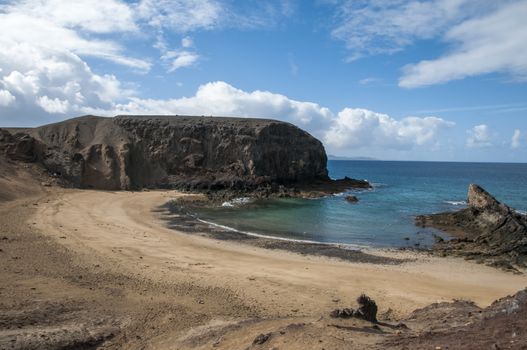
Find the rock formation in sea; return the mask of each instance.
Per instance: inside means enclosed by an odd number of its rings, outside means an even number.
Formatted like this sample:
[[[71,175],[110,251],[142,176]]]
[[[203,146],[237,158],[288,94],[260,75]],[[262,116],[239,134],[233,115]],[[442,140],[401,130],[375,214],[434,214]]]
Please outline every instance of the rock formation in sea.
[[[29,129],[0,129],[0,149],[8,158],[19,161],[38,162],[48,170],[75,187],[115,190],[122,189],[158,188],[162,187],[201,190],[253,190],[264,186],[276,188],[293,185],[314,183],[336,185],[329,179],[326,167],[327,157],[322,143],[306,132],[291,124],[274,120],[242,118],[176,116],[119,116],[112,118],[85,116],[57,123]],[[354,182],[350,179],[345,185],[365,187],[370,185],[365,182]]]
[[[445,253],[459,255],[479,260],[494,265],[512,269],[516,266],[521,267],[527,267],[527,217],[517,212],[508,206],[498,201],[484,189],[475,184],[470,184],[468,191],[468,207],[459,211],[420,216],[416,217],[416,225],[433,227],[450,233],[456,238],[446,241],[441,241],[436,244],[435,250]]]
[[[353,195],[349,195],[344,198],[347,202],[352,203],[358,203],[359,199],[355,196]]]

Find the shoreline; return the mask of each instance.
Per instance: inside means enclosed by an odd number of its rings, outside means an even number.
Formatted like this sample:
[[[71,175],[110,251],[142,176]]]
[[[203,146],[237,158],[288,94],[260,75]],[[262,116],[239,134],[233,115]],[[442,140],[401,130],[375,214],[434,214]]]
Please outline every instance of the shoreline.
[[[402,251],[405,249],[391,248],[378,248],[367,246],[361,246],[349,244],[322,242],[303,240],[281,237],[274,237],[256,233],[251,233],[242,231],[229,227],[204,220],[193,216],[177,203],[170,201],[158,207],[162,210],[161,218],[165,221],[168,228],[188,234],[206,237],[213,240],[226,241],[230,241],[252,246],[266,249],[286,251],[303,255],[320,256],[330,258],[336,258],[343,261],[376,264],[393,264],[395,265],[410,261],[410,259],[383,257],[369,252],[395,252]],[[423,253],[428,252],[423,249]]]
[[[274,266],[279,269],[272,275],[280,276],[291,263],[327,272],[315,275],[320,279],[325,290],[334,283],[327,283],[330,275],[334,275],[340,278],[349,275],[362,281],[359,285],[344,283],[339,290],[347,284],[353,290],[368,291],[381,280],[399,282],[385,286],[387,292],[395,286],[402,287],[396,275],[400,278],[418,278],[413,282],[416,286],[428,283],[420,279],[424,276],[434,277],[429,281],[434,285],[439,282],[433,293],[439,296],[448,291],[453,292],[455,296],[473,300],[483,306],[494,300],[488,285],[478,287],[481,277],[485,280],[491,276],[497,280],[501,279],[523,281],[514,288],[515,283],[509,283],[507,288],[511,293],[527,285],[527,277],[514,275],[489,267],[451,257],[438,257],[413,251],[391,251],[376,249],[369,249],[368,253],[377,257],[407,260],[398,264],[390,264],[347,261],[314,255],[304,255],[278,249],[268,249],[235,241],[211,239],[205,235],[191,235],[168,227],[159,208],[166,200],[186,195],[176,191],[120,192],[81,190],[71,190],[58,197],[60,210],[56,211],[50,219],[46,219],[51,210],[42,211],[36,223],[44,221],[44,228],[50,224],[56,228],[59,224],[59,231],[73,235],[83,246],[77,247],[84,251],[86,243],[98,251],[113,255],[121,249],[124,255],[120,257],[129,260],[134,254],[142,256],[142,262],[148,261],[149,254],[153,262],[165,256],[178,261],[193,261],[201,264],[202,259],[213,270],[223,271],[227,274],[218,273],[220,285],[225,283],[223,279],[232,274],[238,279],[241,271],[250,268],[246,273],[250,276],[256,272],[250,266]],[[404,299],[411,300],[412,307],[405,308],[408,312],[420,305],[425,306],[427,302],[420,304],[420,297],[407,295]],[[101,208],[90,208],[88,217],[80,214],[85,211],[78,209],[92,206],[96,200]],[[472,280],[465,274],[468,270],[474,275]],[[180,248],[174,252],[169,249],[175,245]],[[467,284],[464,289],[455,283]],[[448,300],[434,297],[433,301]],[[102,232],[91,231],[94,226]],[[486,299],[476,296],[486,294]],[[248,266],[243,266],[242,261],[246,261]],[[183,247],[186,254],[181,257]],[[367,284],[363,278],[371,279]],[[470,297],[471,290],[476,293]],[[377,276],[372,275],[374,270]],[[95,223],[89,222],[95,219]]]
[[[46,323],[36,328],[24,323],[20,332],[30,335],[46,332],[60,339],[86,337],[71,330],[82,325],[112,348],[209,348],[225,335],[218,349],[244,348],[260,333],[285,329],[287,336],[295,337],[290,324],[306,324],[298,331],[316,334],[314,340],[323,339],[327,348],[343,347],[333,337],[345,337],[347,330],[330,326],[336,324],[345,327],[372,327],[358,321],[329,319],[328,313],[335,308],[353,306],[358,295],[365,292],[378,302],[381,319],[401,320],[415,310],[437,302],[448,302],[454,299],[473,300],[478,306],[487,306],[497,299],[527,287],[527,278],[455,258],[441,258],[411,251],[366,251],[380,261],[345,260],[275,249],[268,249],[238,241],[213,239],[168,228],[161,206],[168,201],[186,195],[175,191],[123,192],[51,188],[42,188],[45,193],[19,202],[0,202],[0,211],[10,213],[0,221],[11,232],[0,256],[10,263],[1,269],[7,290],[1,290],[4,300],[0,307],[8,317],[19,317],[9,311],[35,313],[30,307],[38,307],[41,313],[63,303]],[[357,341],[380,341],[372,335],[363,338],[360,332],[353,333]],[[0,341],[11,339],[13,332],[0,330]],[[399,259],[405,261],[397,264],[382,263],[383,259]],[[43,246],[41,239],[51,243]],[[393,334],[394,329],[382,328]]]

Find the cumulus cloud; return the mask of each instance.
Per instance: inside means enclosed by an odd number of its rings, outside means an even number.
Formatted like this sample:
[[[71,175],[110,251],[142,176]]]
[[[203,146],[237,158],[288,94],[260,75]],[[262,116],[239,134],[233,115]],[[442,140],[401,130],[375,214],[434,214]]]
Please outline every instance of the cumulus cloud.
[[[127,104],[117,104],[110,113],[117,114],[183,114],[206,115],[216,115],[263,118],[275,118],[287,121],[308,129],[316,134],[326,126],[333,116],[330,110],[315,103],[294,100],[280,94],[259,90],[248,92],[236,88],[231,85],[221,81],[201,85],[194,96],[174,99],[149,99],[131,98]]]
[[[88,110],[110,110],[115,103],[126,102],[131,90],[125,88],[115,75],[92,71],[86,62],[86,58],[108,61],[140,73],[148,72],[156,60],[151,57],[136,57],[126,45],[132,40],[153,42],[159,51],[160,61],[169,73],[199,63],[200,56],[189,33],[199,30],[208,30],[220,27],[252,27],[272,23],[272,18],[290,15],[290,9],[282,3],[263,5],[256,1],[245,2],[240,13],[229,0],[139,0],[132,2],[121,0],[80,0],[76,1],[60,0],[0,0],[0,95],[2,108],[9,108],[11,116],[15,114],[17,110],[36,114],[43,112],[58,114]],[[165,32],[181,34],[181,44],[179,48],[172,48],[164,42]],[[247,26],[240,18],[246,18],[255,25]]]
[[[475,125],[471,130],[467,130],[468,137],[466,141],[467,147],[472,148],[481,148],[488,147],[492,146],[492,136],[489,127],[485,124]]]
[[[512,137],[510,147],[514,149],[519,148],[520,146],[521,131],[519,129],[515,129]]]
[[[448,54],[436,59],[422,61],[416,64],[407,66],[404,70],[404,74],[399,82],[400,86],[409,88],[441,83],[467,77],[496,72],[508,73],[516,79],[521,80],[527,79],[527,47],[524,42],[527,37],[527,23],[524,19],[527,15],[527,1],[515,1],[486,16],[465,21],[449,30],[444,37],[446,41],[454,43],[454,48]]]
[[[422,145],[436,142],[438,134],[443,130],[453,127],[454,123],[442,119],[437,117],[407,117],[400,120],[397,120],[385,114],[377,113],[369,110],[357,108],[344,108],[333,121],[329,129],[325,134],[324,139],[326,144],[337,149],[358,147],[377,146],[383,146],[393,148],[409,148],[418,145]]]
[[[37,99],[36,103],[43,108],[46,112],[51,113],[56,113],[63,114],[67,112],[69,108],[69,102],[66,100],[62,100],[58,98],[56,98],[52,99],[47,96],[42,96]]]
[[[76,9],[77,2],[25,0],[21,2],[11,2],[6,5],[0,5],[0,31],[2,35],[0,39],[0,48],[4,49],[19,43],[23,43],[38,48],[47,48],[51,47],[56,50],[68,51],[83,56],[92,56],[141,70],[147,70],[151,67],[148,61],[124,54],[124,50],[118,42],[82,34],[85,32],[92,33],[106,33],[110,31],[125,30],[131,30],[135,27],[130,24],[115,25],[110,23],[117,17],[110,9],[128,6],[114,0],[107,2],[99,12],[97,4],[93,1],[83,0],[79,2],[79,9],[70,11],[63,11],[59,9],[62,2],[67,10],[74,4]],[[88,21],[84,22],[82,9],[91,6],[92,12],[88,11]],[[47,16],[47,10],[51,11],[51,16]]]
[[[117,39],[116,34],[124,33],[133,38],[151,39],[152,32],[162,36],[163,30],[186,31],[210,28],[218,19],[220,3],[216,1],[154,1],[142,0],[133,4],[120,0],[110,0],[102,2],[91,0],[68,1],[62,0],[22,0],[1,2],[0,7],[0,106],[14,115],[16,110],[38,114],[42,112],[60,114],[91,109],[108,110],[117,102],[126,101],[131,91],[125,88],[115,75],[94,73],[84,59],[90,57],[111,62],[145,73],[151,68],[152,60],[133,57]],[[193,41],[188,35],[181,40],[182,49],[175,50],[163,49],[161,59],[170,71],[194,65],[200,57],[193,49]]]
[[[16,99],[9,91],[5,90],[0,90],[0,107],[6,107],[12,104]]]
[[[0,84],[6,92],[1,95],[13,97],[7,99],[12,108],[15,98],[21,110],[27,110],[31,108],[37,108],[48,113],[82,112],[84,106],[97,106],[101,108],[111,108],[113,101],[121,99],[131,95],[132,91],[123,87],[115,76],[95,74],[79,56],[71,52],[42,47],[36,47],[23,43],[11,45],[0,51],[0,66],[4,68],[0,73]]]

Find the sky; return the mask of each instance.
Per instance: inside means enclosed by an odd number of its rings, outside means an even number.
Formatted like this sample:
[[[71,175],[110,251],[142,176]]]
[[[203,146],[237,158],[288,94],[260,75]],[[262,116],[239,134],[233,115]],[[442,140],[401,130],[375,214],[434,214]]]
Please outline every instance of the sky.
[[[284,0],[268,1],[244,0],[75,0],[0,0],[0,127],[37,126],[87,114],[110,116],[122,114],[180,114],[273,118],[295,124],[321,140],[328,154],[353,157],[363,156],[389,160],[527,162],[527,0]]]

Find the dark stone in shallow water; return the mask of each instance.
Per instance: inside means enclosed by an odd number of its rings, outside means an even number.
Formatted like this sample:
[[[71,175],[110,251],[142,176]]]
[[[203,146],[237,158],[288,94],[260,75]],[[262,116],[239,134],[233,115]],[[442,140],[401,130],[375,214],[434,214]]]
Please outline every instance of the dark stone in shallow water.
[[[345,200],[350,203],[356,203],[360,200],[355,196],[353,195],[349,195],[345,197]]]

